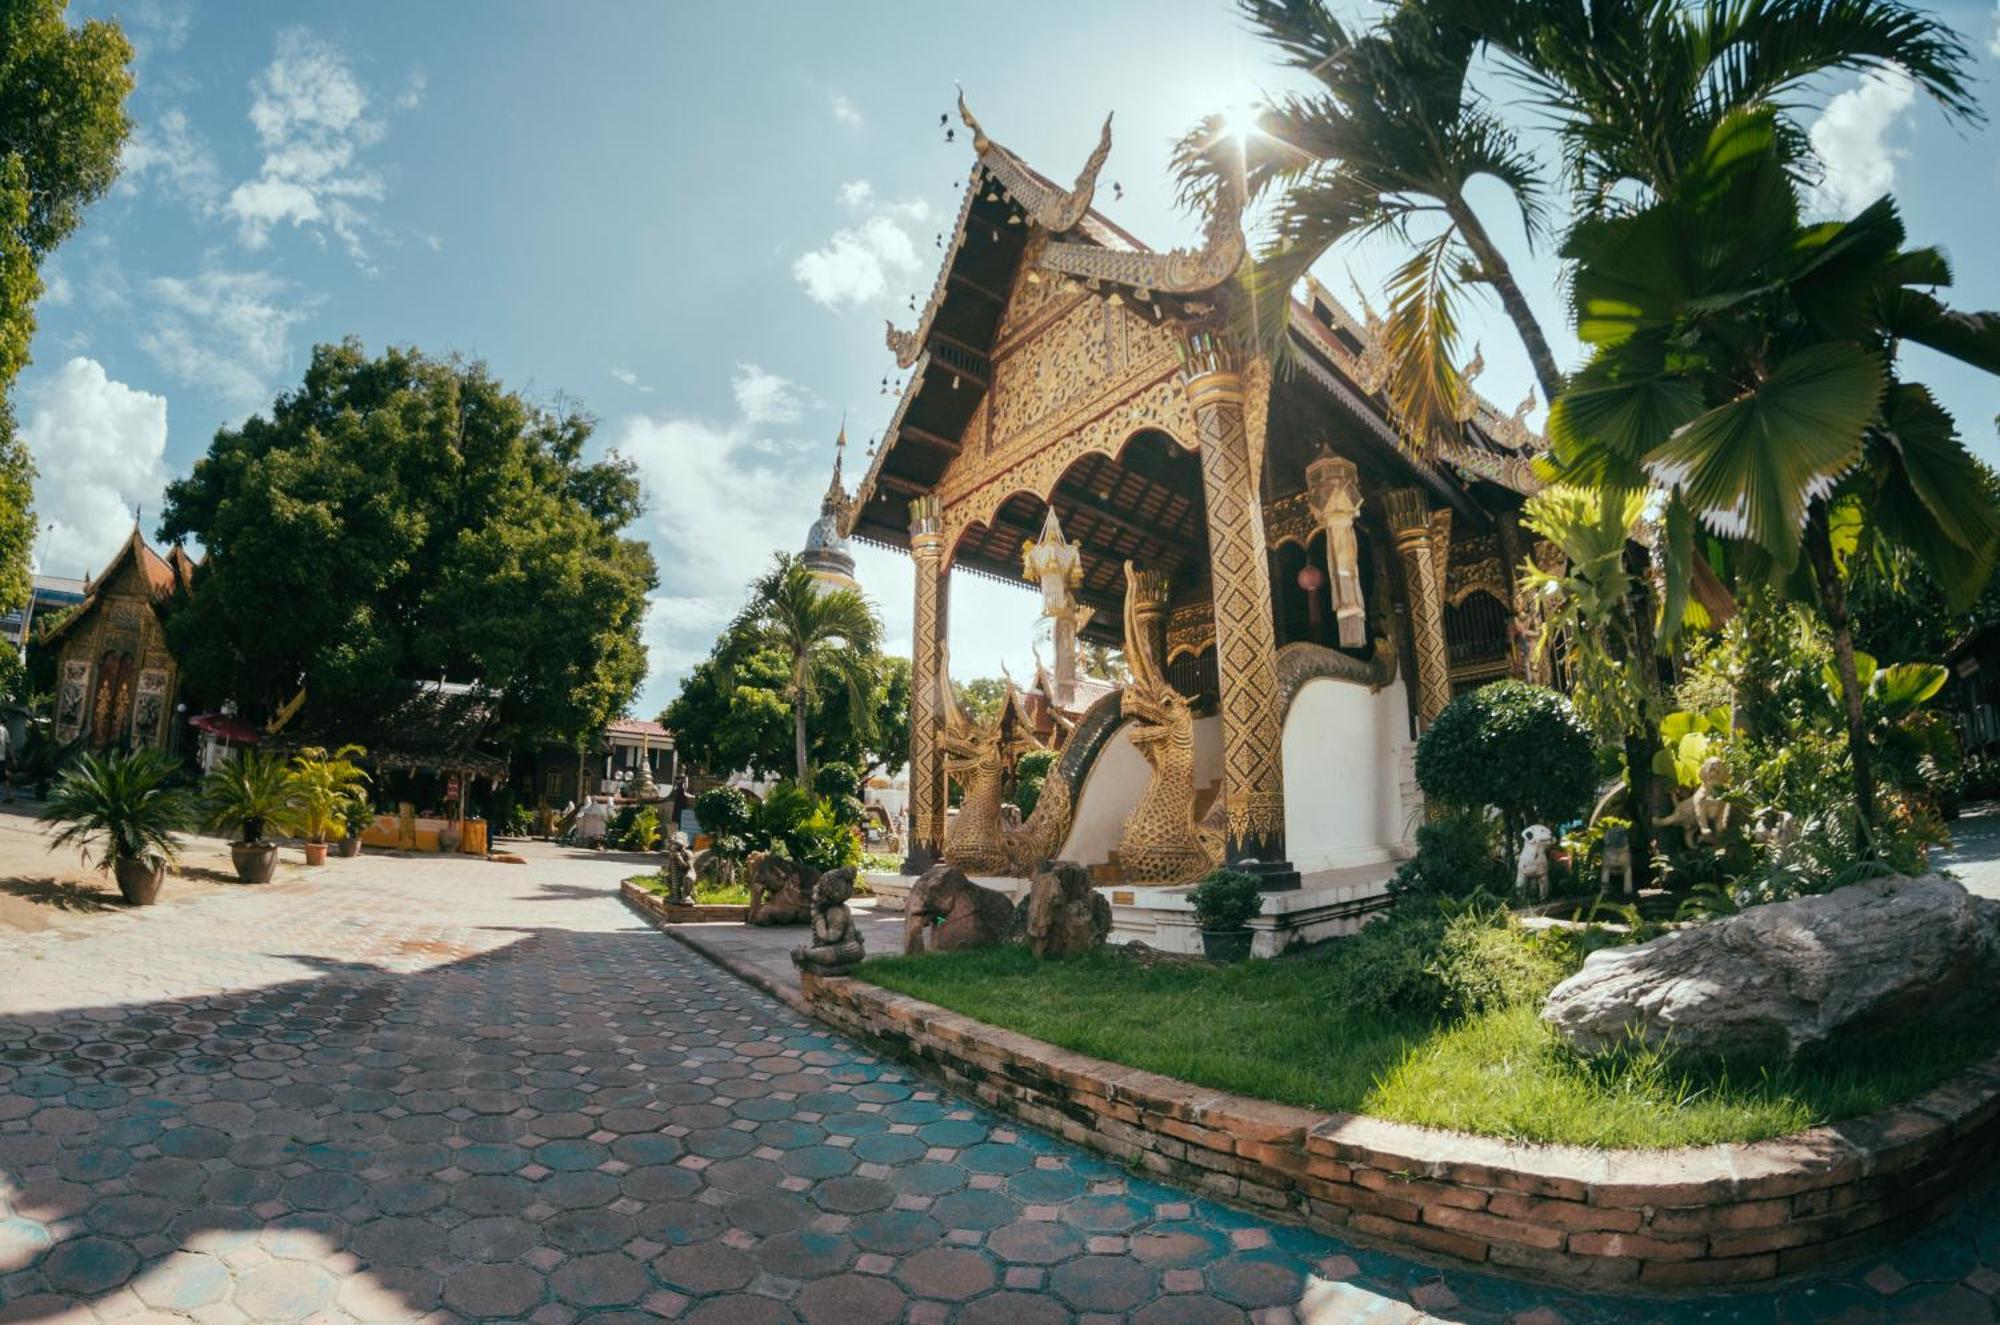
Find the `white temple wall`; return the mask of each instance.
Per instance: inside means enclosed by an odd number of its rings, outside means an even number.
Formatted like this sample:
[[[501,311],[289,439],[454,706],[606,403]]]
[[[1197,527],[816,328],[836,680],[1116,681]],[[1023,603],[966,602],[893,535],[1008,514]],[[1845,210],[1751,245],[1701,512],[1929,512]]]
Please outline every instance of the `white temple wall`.
[[[1119,844],[1127,817],[1140,798],[1151,776],[1150,766],[1130,738],[1131,724],[1123,724],[1112,734],[1088,772],[1075,810],[1071,831],[1057,858],[1086,865],[1105,864]],[[1195,720],[1192,733],[1195,749],[1195,773],[1198,789],[1212,785],[1222,776],[1222,747],[1220,717],[1212,716]]]
[[[1385,862],[1405,854],[1414,806],[1406,806],[1402,774],[1410,744],[1407,701],[1402,679],[1374,694],[1365,685],[1324,677],[1305,682],[1286,716],[1282,742],[1288,856],[1305,873]]]

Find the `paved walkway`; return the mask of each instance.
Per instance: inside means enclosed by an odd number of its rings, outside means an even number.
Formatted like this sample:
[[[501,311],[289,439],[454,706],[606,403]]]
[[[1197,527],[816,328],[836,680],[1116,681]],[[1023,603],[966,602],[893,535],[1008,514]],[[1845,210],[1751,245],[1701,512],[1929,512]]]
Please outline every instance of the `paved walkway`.
[[[1836,1280],[1757,1297],[1659,1304],[1592,1300],[1419,1264],[1249,1216],[1147,1181],[955,1099],[828,1032],[642,924],[614,898],[619,864],[545,848],[524,867],[471,861],[369,858],[148,911],[97,914],[49,932],[0,936],[0,1320],[240,1321],[458,1319],[619,1322],[665,1318],[725,1325],[927,1322],[1443,1322],[1991,1322],[2000,1266],[2000,1213],[1989,1195],[1951,1225]]]

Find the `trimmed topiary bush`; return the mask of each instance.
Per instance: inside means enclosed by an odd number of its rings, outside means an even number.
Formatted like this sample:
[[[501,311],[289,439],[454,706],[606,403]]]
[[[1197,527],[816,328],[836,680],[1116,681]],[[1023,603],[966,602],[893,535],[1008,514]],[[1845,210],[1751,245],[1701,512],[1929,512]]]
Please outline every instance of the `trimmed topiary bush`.
[[[1256,878],[1246,873],[1219,868],[1203,878],[1187,895],[1194,909],[1200,928],[1206,931],[1224,931],[1242,929],[1263,907],[1263,897]]]
[[[1505,679],[1453,699],[1419,739],[1415,764],[1416,777],[1427,798],[1449,805],[1475,809],[1491,807],[1500,811],[1508,832],[1510,854],[1522,828],[1538,821],[1552,828],[1583,816],[1596,786],[1596,747],[1590,731],[1567,698],[1548,688]]]

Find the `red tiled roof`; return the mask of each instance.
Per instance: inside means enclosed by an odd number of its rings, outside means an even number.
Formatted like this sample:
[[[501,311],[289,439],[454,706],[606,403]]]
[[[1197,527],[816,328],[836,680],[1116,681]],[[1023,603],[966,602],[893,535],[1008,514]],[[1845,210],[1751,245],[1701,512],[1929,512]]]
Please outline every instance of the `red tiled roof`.
[[[611,734],[663,738],[671,736],[671,732],[657,721],[641,719],[621,718],[607,724],[606,733]]]

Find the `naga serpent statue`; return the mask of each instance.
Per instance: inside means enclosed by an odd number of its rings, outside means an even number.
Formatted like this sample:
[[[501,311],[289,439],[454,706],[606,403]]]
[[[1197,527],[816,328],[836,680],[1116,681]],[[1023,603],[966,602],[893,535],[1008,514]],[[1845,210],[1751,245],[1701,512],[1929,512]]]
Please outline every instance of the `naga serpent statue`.
[[[1131,721],[1130,739],[1152,767],[1148,785],[1126,820],[1117,854],[1126,881],[1142,885],[1175,885],[1197,880],[1221,863],[1224,841],[1221,833],[1198,826],[1195,814],[1193,718],[1188,702],[1166,679],[1137,618],[1136,570],[1129,560],[1125,565],[1127,584],[1124,612],[1126,655],[1132,678],[1122,693],[1122,714]]]
[[[940,736],[947,775],[958,782],[963,796],[957,813],[947,825],[943,855],[948,862],[968,874],[993,875],[1009,873],[1012,861],[1002,806],[1003,782],[1013,755],[1037,745],[1018,706],[1018,697],[1011,680],[1006,683],[1002,707],[990,721],[977,723],[948,690],[949,681],[940,680],[948,689],[944,697],[945,727]],[[1014,720],[1008,732],[1010,713]]]

